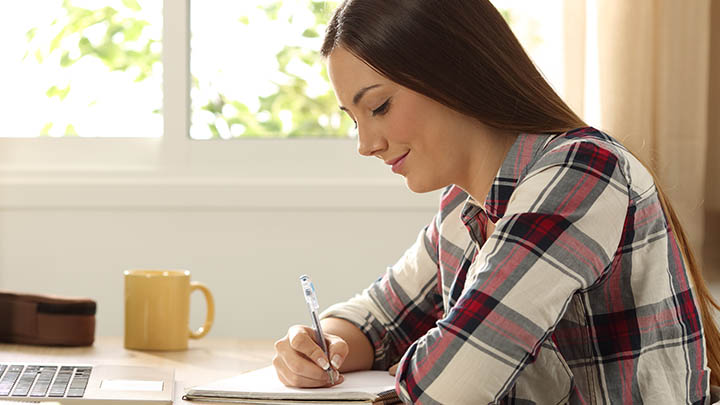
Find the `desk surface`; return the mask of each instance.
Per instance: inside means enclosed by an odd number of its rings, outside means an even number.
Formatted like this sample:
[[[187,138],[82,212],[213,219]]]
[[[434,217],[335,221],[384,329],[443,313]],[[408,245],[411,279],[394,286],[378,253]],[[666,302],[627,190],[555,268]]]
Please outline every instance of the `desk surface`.
[[[181,397],[188,388],[220,379],[227,378],[240,373],[269,365],[274,354],[273,341],[251,341],[227,338],[214,338],[210,337],[190,341],[188,350],[171,352],[124,350],[122,337],[99,337],[91,347],[67,348],[0,344],[0,357],[6,362],[80,362],[94,364],[133,365],[170,367],[175,369],[175,404],[196,404],[197,402],[182,401]]]

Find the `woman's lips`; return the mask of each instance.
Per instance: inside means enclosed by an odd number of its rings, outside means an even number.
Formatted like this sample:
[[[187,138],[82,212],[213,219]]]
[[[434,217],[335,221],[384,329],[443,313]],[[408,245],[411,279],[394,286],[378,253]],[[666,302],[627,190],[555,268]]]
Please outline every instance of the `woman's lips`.
[[[387,163],[392,166],[392,170],[394,173],[398,173],[402,166],[405,160],[409,153],[409,151],[403,155],[396,159]]]

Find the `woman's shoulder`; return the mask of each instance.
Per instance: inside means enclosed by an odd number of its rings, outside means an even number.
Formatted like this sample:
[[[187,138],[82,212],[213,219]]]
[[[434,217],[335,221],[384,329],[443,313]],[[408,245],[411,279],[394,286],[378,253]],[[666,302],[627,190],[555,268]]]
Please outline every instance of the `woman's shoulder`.
[[[586,171],[590,174],[600,176],[608,176],[625,185],[632,197],[642,194],[654,189],[654,182],[652,176],[643,163],[616,138],[603,131],[593,127],[588,126],[571,130],[564,133],[549,136],[544,146],[536,158],[528,173],[553,165],[560,165],[568,168]]]
[[[605,132],[590,126],[573,129],[563,133],[550,135],[542,149],[541,156],[554,155],[559,155],[571,153],[587,148],[588,151],[594,150],[599,153],[607,154],[612,157],[620,161],[625,159],[627,154],[629,153],[622,143]],[[582,154],[577,157],[584,157]]]

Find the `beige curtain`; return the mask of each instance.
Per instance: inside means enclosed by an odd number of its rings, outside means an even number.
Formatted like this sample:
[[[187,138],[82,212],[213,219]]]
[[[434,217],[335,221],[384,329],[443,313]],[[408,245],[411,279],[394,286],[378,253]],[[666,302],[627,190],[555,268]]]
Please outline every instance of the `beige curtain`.
[[[714,251],[718,250],[718,230],[713,223],[720,215],[720,160],[717,129],[720,119],[717,102],[720,98],[718,75],[720,55],[710,49],[719,47],[718,40],[711,41],[720,24],[720,18],[714,18],[716,28],[712,28],[711,19],[720,13],[720,0],[565,0],[566,78],[566,98],[576,111],[581,112],[588,123],[606,131],[623,142],[657,173],[663,188],[678,214],[695,252],[701,259],[704,245],[706,269],[713,267]]]

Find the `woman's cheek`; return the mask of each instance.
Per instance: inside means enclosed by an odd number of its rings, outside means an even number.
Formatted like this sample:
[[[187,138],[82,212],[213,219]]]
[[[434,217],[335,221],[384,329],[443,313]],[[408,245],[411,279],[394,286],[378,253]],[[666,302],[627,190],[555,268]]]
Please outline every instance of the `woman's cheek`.
[[[418,127],[419,117],[415,116],[415,114],[404,111],[398,111],[391,120],[390,131],[388,135],[393,142],[407,144],[412,142],[419,132]]]

